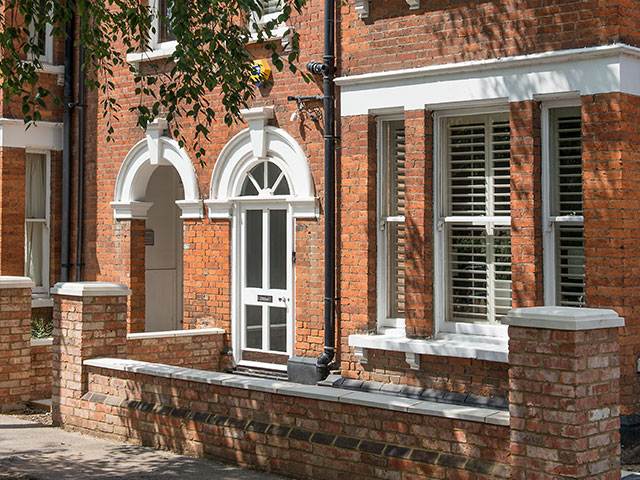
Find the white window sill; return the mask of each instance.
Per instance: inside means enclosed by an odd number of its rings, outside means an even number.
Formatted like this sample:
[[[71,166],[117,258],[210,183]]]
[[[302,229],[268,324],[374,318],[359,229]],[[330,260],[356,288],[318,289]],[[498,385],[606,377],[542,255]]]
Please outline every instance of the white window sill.
[[[41,68],[37,69],[38,73],[40,73],[58,75],[64,74],[64,65],[54,65],[50,63],[43,61],[41,64]]]
[[[290,29],[285,23],[285,25],[281,25],[275,28],[271,32],[271,37],[263,39],[266,42],[270,41],[283,40],[285,37],[286,32]],[[256,33],[253,33],[250,39],[250,43],[255,43],[258,41],[258,37]]]
[[[364,335],[360,334],[350,335],[348,340],[349,346],[353,347],[356,355],[362,364],[368,361],[367,349],[403,352],[407,354],[407,361],[413,369],[419,369],[419,360],[416,355],[430,355],[476,359],[497,362],[508,362],[508,338],[482,335],[475,335],[455,333],[440,333],[433,339],[427,340],[406,338],[403,334],[394,329],[392,332],[380,335]]]
[[[44,295],[33,295],[32,298],[32,308],[44,308],[53,307],[53,301],[52,297]]]
[[[152,50],[127,54],[126,61],[131,64],[137,65],[143,62],[150,62],[169,58],[175,51],[178,42],[173,41],[171,42],[166,42],[157,46]]]

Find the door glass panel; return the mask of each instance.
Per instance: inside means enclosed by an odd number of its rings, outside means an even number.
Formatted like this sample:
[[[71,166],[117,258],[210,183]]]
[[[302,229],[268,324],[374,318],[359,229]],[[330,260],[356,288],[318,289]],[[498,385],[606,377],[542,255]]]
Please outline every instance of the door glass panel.
[[[269,307],[269,336],[270,350],[275,351],[286,352],[286,308],[278,307]]]
[[[258,288],[262,287],[262,246],[263,242],[262,215],[262,210],[246,210],[246,217],[246,286],[251,287]]]
[[[269,268],[270,288],[285,289],[287,288],[286,268],[287,264],[286,254],[287,250],[286,231],[286,210],[269,210],[269,259],[270,263]]]
[[[246,348],[262,349],[262,306],[246,305]]]

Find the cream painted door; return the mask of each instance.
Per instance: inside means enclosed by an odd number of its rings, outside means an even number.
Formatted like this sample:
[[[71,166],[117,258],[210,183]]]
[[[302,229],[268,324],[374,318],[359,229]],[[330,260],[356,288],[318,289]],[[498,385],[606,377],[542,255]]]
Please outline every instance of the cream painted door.
[[[292,295],[292,220],[286,204],[279,203],[267,204],[256,205],[251,204],[240,207],[240,247],[239,251],[240,271],[239,305],[237,310],[240,320],[237,333],[240,337],[241,354],[239,359],[241,364],[259,366],[267,364],[272,366],[285,365],[292,352],[293,335],[292,320],[293,316]]]
[[[182,186],[178,175],[173,167],[163,166],[156,169],[149,180],[145,200],[154,203],[148,212],[146,223],[145,272],[146,314],[145,331],[164,331],[182,328],[182,293],[183,263],[182,254],[183,248],[182,225],[179,208],[175,203],[176,199],[183,199]]]

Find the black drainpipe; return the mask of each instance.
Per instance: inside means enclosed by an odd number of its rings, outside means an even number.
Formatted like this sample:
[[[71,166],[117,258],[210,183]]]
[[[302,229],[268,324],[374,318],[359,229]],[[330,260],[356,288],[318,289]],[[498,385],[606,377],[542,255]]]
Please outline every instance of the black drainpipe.
[[[335,0],[324,0],[324,46],[323,63],[311,62],[307,65],[308,70],[315,74],[322,74],[323,78],[324,102],[324,157],[325,217],[325,283],[324,306],[324,347],[322,355],[318,359],[316,365],[318,372],[318,377],[325,379],[329,372],[329,367],[335,355],[335,306],[336,302],[335,283],[335,117],[334,81],[335,61]]]
[[[70,197],[71,169],[71,142],[72,132],[71,125],[72,93],[73,71],[74,25],[75,19],[72,14],[66,25],[66,32],[64,56],[64,76],[63,99],[63,147],[62,170],[62,201],[61,224],[61,272],[60,281],[65,282],[69,281],[70,261],[70,213],[71,201]],[[67,0],[67,8],[71,10],[72,0]]]
[[[85,72],[83,67],[84,61],[84,45],[80,42],[78,53],[79,76],[78,87],[78,105],[79,109],[78,114],[78,167],[77,190],[77,216],[75,277],[75,281],[82,281],[83,254],[83,211],[84,189],[84,162],[85,124]]]

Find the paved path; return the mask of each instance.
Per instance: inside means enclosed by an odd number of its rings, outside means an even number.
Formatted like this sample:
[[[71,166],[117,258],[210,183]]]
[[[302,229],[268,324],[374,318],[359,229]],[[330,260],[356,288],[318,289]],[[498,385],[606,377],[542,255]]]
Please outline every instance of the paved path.
[[[231,480],[235,479],[252,480],[282,480],[281,477],[225,465],[211,461],[192,458],[171,453],[102,439],[98,439],[75,433],[66,432],[58,428],[31,422],[11,416],[0,415],[0,478],[22,478],[12,476],[18,474],[29,480],[107,480],[116,479],[139,480],[164,479],[197,480],[202,479]]]

